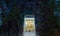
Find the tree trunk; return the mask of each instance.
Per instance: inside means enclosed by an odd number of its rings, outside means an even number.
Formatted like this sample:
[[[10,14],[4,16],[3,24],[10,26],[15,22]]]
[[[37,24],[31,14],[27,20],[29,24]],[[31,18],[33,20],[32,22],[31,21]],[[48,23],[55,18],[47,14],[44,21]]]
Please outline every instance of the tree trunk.
[[[49,32],[51,32],[52,30],[49,30],[49,29],[55,29],[55,26],[56,26],[56,21],[53,13],[54,11],[53,11],[55,7],[55,5],[54,2],[52,1],[52,3],[47,0],[45,1],[43,0],[42,3],[41,7],[40,8],[41,9],[41,13],[40,13],[41,19],[42,19],[41,24],[42,24],[42,31],[43,33],[42,34],[45,34],[41,36],[45,36],[46,35],[47,36],[48,35],[48,32],[50,35],[49,36],[51,35]],[[50,4],[48,5],[48,4]],[[50,5],[50,6],[49,6]],[[44,31],[45,30],[45,31]]]

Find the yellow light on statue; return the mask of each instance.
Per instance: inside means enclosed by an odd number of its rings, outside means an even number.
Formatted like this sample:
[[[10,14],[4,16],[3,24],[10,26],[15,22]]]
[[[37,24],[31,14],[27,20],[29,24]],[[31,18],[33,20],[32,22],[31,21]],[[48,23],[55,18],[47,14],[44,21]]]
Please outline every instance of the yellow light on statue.
[[[33,31],[33,21],[29,20],[28,22],[27,20],[27,28],[26,26],[27,31]]]

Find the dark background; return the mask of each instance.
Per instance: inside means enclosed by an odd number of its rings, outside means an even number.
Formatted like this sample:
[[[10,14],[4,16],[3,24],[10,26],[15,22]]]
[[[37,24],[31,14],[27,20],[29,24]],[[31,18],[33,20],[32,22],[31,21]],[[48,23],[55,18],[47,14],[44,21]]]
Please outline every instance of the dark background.
[[[3,36],[14,36],[15,33],[16,35],[16,36],[20,35],[18,33],[20,32],[20,34],[23,32],[23,27],[24,15],[34,15],[35,17],[36,22],[35,20],[36,24],[35,22],[36,26],[36,32],[41,35],[38,36],[59,36],[60,30],[60,1],[58,0],[0,0],[0,35]]]

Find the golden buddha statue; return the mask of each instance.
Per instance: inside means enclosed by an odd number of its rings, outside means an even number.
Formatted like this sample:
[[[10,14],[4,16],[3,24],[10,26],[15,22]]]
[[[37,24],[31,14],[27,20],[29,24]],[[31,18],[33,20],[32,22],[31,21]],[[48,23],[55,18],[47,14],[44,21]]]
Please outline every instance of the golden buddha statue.
[[[32,21],[28,21],[26,29],[28,31],[33,31],[34,30],[33,27]]]

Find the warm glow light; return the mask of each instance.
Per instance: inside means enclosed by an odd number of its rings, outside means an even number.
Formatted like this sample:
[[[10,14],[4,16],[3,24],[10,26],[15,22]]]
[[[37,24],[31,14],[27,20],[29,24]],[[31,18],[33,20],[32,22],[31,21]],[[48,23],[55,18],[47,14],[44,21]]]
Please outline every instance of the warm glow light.
[[[29,31],[33,31],[33,21],[29,20],[28,22],[27,20],[27,25],[26,30]]]

